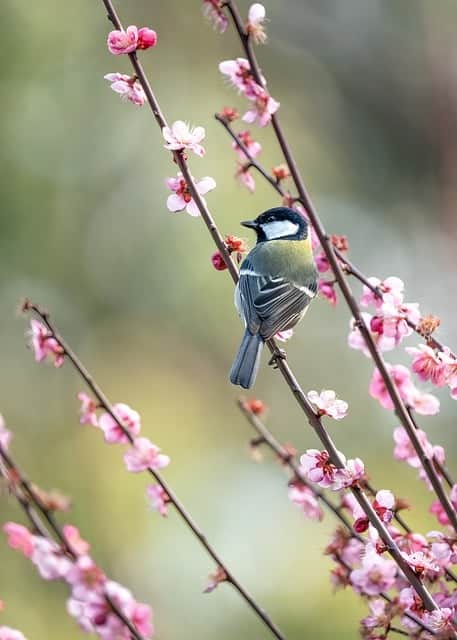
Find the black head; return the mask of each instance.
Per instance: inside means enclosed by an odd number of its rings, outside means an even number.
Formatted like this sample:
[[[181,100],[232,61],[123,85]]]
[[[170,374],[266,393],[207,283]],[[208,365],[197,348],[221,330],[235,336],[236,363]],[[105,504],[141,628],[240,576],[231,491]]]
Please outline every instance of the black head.
[[[276,207],[268,210],[259,215],[255,220],[241,222],[243,226],[254,229],[257,234],[257,241],[262,242],[275,239],[302,240],[307,238],[308,232],[308,224],[306,219],[297,212],[289,208],[283,207]]]

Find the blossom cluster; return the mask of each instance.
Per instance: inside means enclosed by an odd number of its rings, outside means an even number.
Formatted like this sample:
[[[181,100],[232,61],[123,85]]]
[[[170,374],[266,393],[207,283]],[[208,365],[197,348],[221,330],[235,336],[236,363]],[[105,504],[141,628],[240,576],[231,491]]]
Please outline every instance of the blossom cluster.
[[[25,526],[10,521],[3,526],[9,546],[20,552],[33,563],[43,580],[63,580],[70,588],[70,596],[67,602],[67,611],[85,632],[94,633],[101,639],[113,638],[129,640],[131,636],[129,629],[118,615],[114,612],[110,602],[114,604],[124,617],[145,637],[150,638],[153,634],[152,611],[149,606],[137,601],[129,590],[116,582],[109,580],[89,555],[90,545],[81,538],[78,530],[70,525],[63,526],[63,533],[71,553],[52,540],[32,533]],[[6,640],[21,640],[22,635],[6,635],[0,637]]]

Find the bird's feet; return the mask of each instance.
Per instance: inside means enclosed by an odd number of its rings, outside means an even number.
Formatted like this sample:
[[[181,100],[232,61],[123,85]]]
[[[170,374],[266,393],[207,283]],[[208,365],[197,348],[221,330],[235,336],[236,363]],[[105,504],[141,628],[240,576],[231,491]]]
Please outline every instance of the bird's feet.
[[[286,352],[282,349],[281,349],[277,347],[276,348],[270,359],[268,363],[269,366],[273,366],[274,369],[277,369],[279,365],[279,361],[282,360],[286,360],[287,356]]]

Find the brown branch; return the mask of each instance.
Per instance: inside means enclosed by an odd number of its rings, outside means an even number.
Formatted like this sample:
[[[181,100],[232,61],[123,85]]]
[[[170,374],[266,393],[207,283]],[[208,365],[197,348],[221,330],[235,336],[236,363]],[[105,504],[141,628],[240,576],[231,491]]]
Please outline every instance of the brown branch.
[[[37,535],[57,543],[61,548],[73,561],[77,561],[77,555],[65,537],[60,527],[53,516],[52,511],[46,508],[28,480],[24,475],[9,453],[0,445],[0,473],[5,478],[11,491],[26,515]],[[135,626],[124,614],[107,593],[103,593],[103,597],[114,613],[130,632],[132,638],[136,640],[146,640]],[[40,517],[44,517],[55,536],[56,540],[51,536],[46,526],[42,521]]]
[[[405,560],[386,527],[374,510],[362,489],[358,486],[352,486],[351,490],[370,522],[375,527],[389,552],[419,596],[428,610],[434,610],[438,608],[431,595],[418,577]],[[276,356],[277,366],[320,441],[329,454],[331,462],[340,469],[344,466],[337,449],[318,416],[317,416],[287,362],[282,358],[277,358],[278,350],[275,341],[272,339],[267,341],[267,345],[272,355]],[[212,217],[198,193],[192,180],[183,154],[174,152],[174,157],[183,173],[195,202],[210,233],[217,247],[222,254],[229,269],[232,280],[236,283],[238,279],[238,273]],[[145,92],[158,126],[162,129],[165,122],[144,71],[135,54],[129,54],[133,66]],[[348,286],[333,252],[331,244],[327,243],[325,247],[330,263],[334,269],[335,275],[357,311],[357,305]],[[118,28],[123,27],[110,0],[102,0],[114,25]],[[268,618],[251,599],[243,596],[276,636],[277,633]],[[325,233],[316,215],[311,220],[322,242],[326,240]],[[285,155],[288,150],[285,140],[275,120],[274,127]],[[289,167],[295,179],[300,177],[292,157],[288,152]],[[252,57],[252,48],[249,39],[245,36],[246,41],[245,45],[248,55]],[[402,408],[403,405],[395,387],[388,376],[391,387]],[[226,4],[231,12],[235,11],[233,2],[229,0]],[[244,28],[238,23],[238,30],[241,36]],[[78,362],[73,354],[72,362],[77,367]],[[94,382],[89,378],[88,383],[94,390]],[[78,369],[82,377],[85,371],[83,367]],[[303,186],[301,196],[307,195]],[[200,538],[203,545],[207,544],[205,539]],[[112,417],[121,425],[111,411]],[[47,326],[51,329],[47,317]],[[65,349],[64,343],[60,345]],[[376,350],[373,341],[372,346]]]
[[[351,289],[330,239],[314,207],[303,180],[276,113],[272,117],[272,125],[299,196],[299,200],[303,205],[321,244],[323,250],[339,285],[341,292],[363,337],[372,358],[383,380],[394,407],[397,416],[406,431],[411,442],[418,456],[422,463],[426,474],[455,531],[457,532],[457,513],[443,488],[437,472],[432,461],[425,455],[424,449],[417,435],[415,426],[381,355],[368,328],[363,321],[361,311]],[[234,0],[227,0],[226,5],[231,15],[245,53],[249,61],[252,74],[256,82],[262,86],[266,84],[261,73],[252,45],[252,41],[243,24],[238,10]]]
[[[272,621],[268,615],[260,606],[230,570],[196,523],[189,513],[160,473],[149,467],[148,472],[164,490],[168,497],[168,502],[172,504],[187,526],[219,568],[223,570],[226,577],[225,581],[230,583],[256,614],[279,640],[284,640],[285,637]],[[30,302],[25,302],[26,308],[31,310],[43,321],[53,337],[63,349],[65,355],[96,398],[99,404],[112,418],[122,431],[130,443],[134,444],[134,439],[129,431],[115,413],[113,406],[103,391],[72,349],[59,333],[50,319],[49,314]]]

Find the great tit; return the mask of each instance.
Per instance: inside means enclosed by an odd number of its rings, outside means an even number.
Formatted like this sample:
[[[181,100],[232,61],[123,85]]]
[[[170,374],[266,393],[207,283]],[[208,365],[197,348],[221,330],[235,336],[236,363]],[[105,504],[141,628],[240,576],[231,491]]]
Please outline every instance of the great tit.
[[[281,207],[270,209],[259,215],[255,220],[242,222],[243,226],[253,229],[257,235],[257,243],[240,265],[240,277],[235,292],[235,305],[245,324],[245,332],[238,352],[230,372],[230,379],[232,383],[247,389],[254,385],[260,362],[260,358],[264,342],[273,337],[277,333],[291,328],[297,324],[304,315],[311,300],[317,294],[317,273],[314,262],[308,224],[305,218],[292,209]]]

